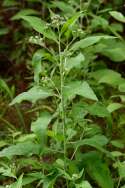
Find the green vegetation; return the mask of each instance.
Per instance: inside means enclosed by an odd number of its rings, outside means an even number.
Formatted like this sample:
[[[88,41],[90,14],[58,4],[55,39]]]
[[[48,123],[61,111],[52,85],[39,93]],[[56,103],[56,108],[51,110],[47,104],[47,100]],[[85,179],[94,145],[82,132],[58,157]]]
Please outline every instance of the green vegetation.
[[[125,20],[124,11],[125,9],[123,0],[114,0],[110,1],[100,0],[72,0],[68,1],[64,0],[60,1],[56,0],[49,1],[43,0],[24,0],[20,1],[12,0],[2,0],[0,10],[1,13],[0,18],[0,75],[0,123],[1,127],[0,134],[0,188],[63,188],[125,188],[125,112],[125,49],[124,28]]]

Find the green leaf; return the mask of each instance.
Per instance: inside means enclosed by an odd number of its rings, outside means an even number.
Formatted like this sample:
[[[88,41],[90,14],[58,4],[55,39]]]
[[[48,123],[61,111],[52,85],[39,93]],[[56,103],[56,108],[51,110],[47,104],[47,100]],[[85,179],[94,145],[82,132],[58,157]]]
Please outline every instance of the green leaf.
[[[92,188],[92,187],[88,181],[82,181],[81,183],[77,184],[75,184],[76,188]]]
[[[79,12],[77,13],[72,17],[67,20],[66,23],[64,23],[63,27],[61,29],[61,35],[63,33],[68,29],[72,29],[72,28],[78,19],[82,14],[82,12]]]
[[[125,80],[121,77],[121,74],[110,69],[100,69],[102,70],[98,70],[92,73],[89,74],[96,79],[99,83],[103,83],[108,84],[114,86],[120,85],[118,84],[121,83]]]
[[[85,166],[85,169],[91,178],[95,180],[99,186],[99,187],[104,188],[114,188],[113,180],[110,173],[109,169],[106,163],[103,161],[102,160],[100,156],[97,152],[90,152],[85,154],[84,154],[82,158],[81,165],[81,167]]]
[[[115,62],[121,62],[125,60],[125,52],[124,54],[125,48],[125,43],[124,41],[116,40],[112,39],[114,40],[109,39],[111,40],[105,40],[101,41],[101,43],[96,45],[95,48],[95,52],[100,53],[105,56],[109,58],[111,60]]]
[[[85,109],[89,111],[88,112],[92,115],[100,117],[108,117],[109,116],[109,112],[108,111],[104,105],[100,103],[94,103],[94,104],[86,106]]]
[[[22,18],[22,16],[34,15],[38,15],[40,13],[33,9],[24,9],[20,11],[11,18],[11,20],[17,20]]]
[[[11,188],[22,188],[23,186],[22,187],[23,179],[23,174],[18,178],[17,182],[15,182],[12,186],[11,184]]]
[[[48,27],[46,22],[37,17],[33,16],[22,16],[21,18],[29,23],[34,30],[42,34],[43,34],[43,36],[56,42],[57,42],[57,39],[55,33],[50,29],[52,28]]]
[[[1,90],[6,91],[6,92],[9,96],[11,100],[13,98],[12,93],[7,84],[3,79],[0,79],[0,88]]]
[[[119,148],[123,149],[124,147],[124,145],[122,141],[120,140],[112,140],[111,143],[112,145],[118,148]]]
[[[0,36],[6,35],[9,31],[9,28],[0,28]]]
[[[121,83],[119,86],[119,88],[118,88],[120,92],[125,92],[125,83]]]
[[[69,4],[62,1],[55,1],[57,2],[52,2],[54,6],[55,7],[59,8],[61,10],[66,14],[66,13],[69,14],[74,14],[75,12],[74,8],[70,5]]]
[[[23,101],[28,101],[34,103],[38,100],[41,99],[45,99],[53,95],[53,94],[52,90],[48,90],[43,88],[39,86],[35,86],[33,87],[26,92],[24,92],[20,94],[16,97],[15,97],[11,103],[10,104],[10,105],[14,105],[16,103],[21,103]]]
[[[0,174],[2,174],[2,176],[8,176],[6,177],[16,178],[16,176],[12,169],[9,167],[6,168],[2,167],[0,169]]]
[[[42,67],[41,65],[41,61],[43,57],[43,51],[41,50],[37,50],[34,54],[32,60],[32,64],[34,72],[34,82],[35,80],[36,84],[39,84],[39,79]]]
[[[19,4],[20,3],[15,0],[4,0],[2,5],[6,7],[16,6],[19,5]]]
[[[40,148],[40,146],[39,145],[29,141],[21,143],[19,143],[15,145],[10,146],[6,148],[1,151],[0,152],[0,157],[10,157],[18,155],[26,155],[39,154]]]
[[[38,119],[36,121],[32,122],[31,126],[31,130],[36,134],[38,140],[42,146],[43,146],[46,141],[47,131],[47,127],[49,124],[52,118],[52,117],[49,113],[45,112],[43,113],[42,113]]]
[[[80,68],[81,66],[81,61],[82,63],[85,59],[84,55],[81,53],[79,53],[76,57],[72,57],[68,59],[67,60],[65,64],[64,65],[65,70],[68,71],[69,71],[73,68]]]
[[[77,42],[72,45],[70,50],[73,51],[75,51],[79,49],[79,48],[83,49],[93,45],[97,43],[102,39],[109,39],[113,37],[106,35],[108,36],[104,35],[101,35],[103,36],[91,36],[84,38],[86,39],[81,39],[81,40]]]
[[[107,106],[107,110],[111,113],[119,109],[124,107],[124,105],[119,103],[112,103]]]
[[[115,11],[111,11],[109,12],[112,17],[118,21],[119,21],[123,23],[125,23],[125,17],[121,12]]]
[[[125,179],[125,161],[122,162],[118,161],[117,161],[114,166],[118,168],[118,172],[121,179]]]
[[[85,81],[82,82],[78,81],[74,81],[72,82],[71,82],[65,86],[64,87],[64,96],[65,100],[70,100],[76,96],[77,95],[79,95],[86,98],[93,100],[98,101],[98,100],[94,92],[87,82]]]
[[[73,143],[73,145],[75,148],[78,147],[86,145],[93,147],[99,150],[102,150],[103,152],[103,148],[102,147],[106,145],[108,142],[108,140],[105,136],[101,135],[96,135],[90,138],[87,138],[82,140],[76,141],[78,142]]]

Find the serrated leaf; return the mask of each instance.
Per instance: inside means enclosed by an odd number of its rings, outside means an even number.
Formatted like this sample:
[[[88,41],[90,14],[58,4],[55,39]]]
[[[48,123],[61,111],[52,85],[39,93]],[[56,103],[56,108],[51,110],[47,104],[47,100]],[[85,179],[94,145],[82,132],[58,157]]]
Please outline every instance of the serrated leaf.
[[[87,82],[86,81],[80,82],[82,81],[75,81],[71,82],[64,87],[64,96],[65,100],[70,100],[76,96],[77,95],[79,95],[86,98],[93,100],[98,101],[98,100],[94,92]]]
[[[22,18],[22,16],[34,15],[38,15],[40,13],[33,9],[24,9],[20,11],[11,18],[11,20],[17,20]]]
[[[91,36],[84,38],[86,39],[81,39],[81,40],[77,42],[72,45],[70,50],[73,51],[75,51],[79,49],[79,48],[83,49],[93,45],[97,43],[102,39],[109,39],[113,37],[106,35],[108,36],[104,35],[101,35],[103,36]]]
[[[38,100],[41,99],[45,99],[53,95],[53,94],[52,90],[48,90],[43,88],[39,86],[35,86],[33,87],[26,92],[24,92],[20,94],[16,97],[15,97],[11,103],[9,104],[12,105],[13,105],[17,103],[21,103],[23,101],[28,101],[34,103]]]
[[[119,21],[123,23],[125,23],[125,17],[121,12],[115,11],[111,11],[109,12],[112,17],[118,21]]]
[[[39,154],[40,148],[40,146],[39,145],[29,141],[21,143],[19,143],[15,145],[10,146],[6,148],[1,151],[0,152],[0,157],[10,157],[18,155],[26,155]]]
[[[57,39],[55,33],[50,29],[52,28],[48,27],[46,22],[37,17],[33,16],[22,16],[21,18],[29,23],[34,30],[44,35],[45,37],[54,41],[57,42]]]

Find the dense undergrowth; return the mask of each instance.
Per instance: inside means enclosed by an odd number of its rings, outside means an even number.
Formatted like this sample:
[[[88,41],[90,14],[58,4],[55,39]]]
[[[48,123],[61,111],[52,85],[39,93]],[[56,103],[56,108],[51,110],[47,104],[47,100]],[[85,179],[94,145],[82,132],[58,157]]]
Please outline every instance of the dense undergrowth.
[[[125,18],[124,14],[125,8],[123,0],[114,0],[110,1],[102,0],[72,0],[68,1],[26,0],[19,1],[13,0],[2,0],[0,7],[0,104],[0,188],[35,188],[33,187],[51,188],[125,188],[125,97],[125,73],[124,69],[125,55],[125,41],[124,30]]]

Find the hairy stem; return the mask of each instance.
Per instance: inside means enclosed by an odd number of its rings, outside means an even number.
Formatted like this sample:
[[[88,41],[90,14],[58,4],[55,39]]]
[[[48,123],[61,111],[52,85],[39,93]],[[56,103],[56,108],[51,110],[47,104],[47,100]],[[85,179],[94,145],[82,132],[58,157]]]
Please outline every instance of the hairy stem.
[[[61,51],[61,35],[59,30],[58,28],[59,36],[59,59],[60,75],[60,92],[61,108],[61,112],[60,116],[61,115],[63,130],[63,134],[64,140],[63,144],[64,154],[64,169],[66,172],[66,120],[65,111],[64,96],[63,90],[64,86],[64,65],[63,61],[66,61],[66,57],[63,58],[65,59],[63,59]]]

